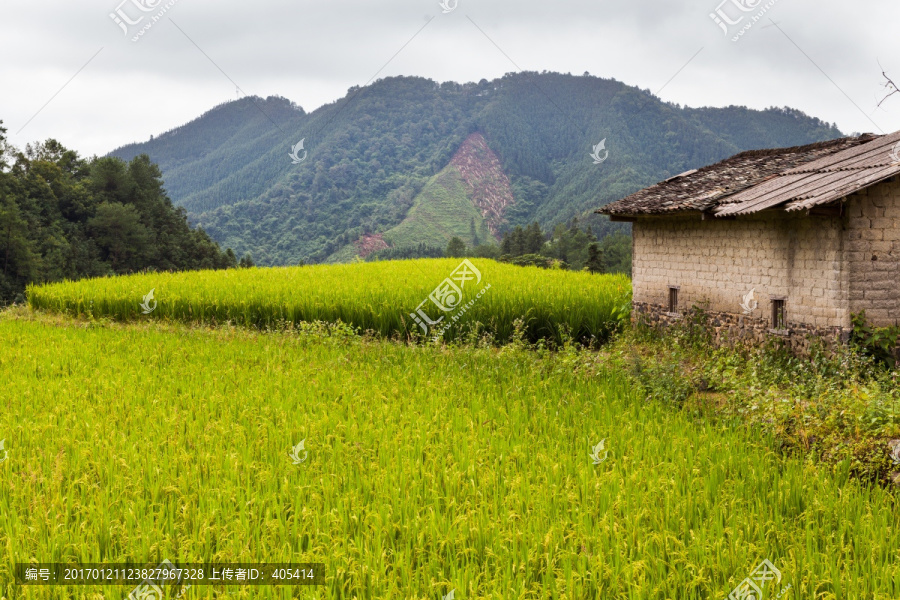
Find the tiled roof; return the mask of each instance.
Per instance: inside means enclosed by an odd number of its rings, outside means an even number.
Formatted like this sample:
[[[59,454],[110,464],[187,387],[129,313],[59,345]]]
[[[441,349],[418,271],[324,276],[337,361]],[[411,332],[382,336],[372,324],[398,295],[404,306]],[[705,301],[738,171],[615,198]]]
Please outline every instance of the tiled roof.
[[[748,214],[775,207],[782,207],[789,212],[808,209],[835,201],[900,173],[900,132],[877,138],[865,144],[852,147],[782,173],[777,178],[730,197],[729,204],[720,206],[713,212],[718,216]]]
[[[784,205],[785,210],[798,210],[830,202],[900,173],[900,157],[895,161],[891,154],[894,146],[900,144],[900,132],[885,136],[864,135],[852,138],[845,138],[798,147],[743,152],[721,162],[673,177],[606,206],[597,211],[602,214],[622,216],[661,215],[690,211],[708,211],[718,216],[746,214]]]

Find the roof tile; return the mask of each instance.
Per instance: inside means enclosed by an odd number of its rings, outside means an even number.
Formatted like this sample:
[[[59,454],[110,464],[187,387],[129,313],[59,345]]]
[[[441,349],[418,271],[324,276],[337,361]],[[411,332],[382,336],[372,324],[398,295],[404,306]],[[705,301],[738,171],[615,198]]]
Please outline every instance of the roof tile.
[[[834,191],[853,188],[854,182],[862,184],[872,179],[873,173],[885,175],[884,167],[892,161],[889,156],[892,145],[900,143],[900,132],[886,136],[863,135],[790,148],[746,151],[715,164],[678,175],[608,205],[596,211],[604,215],[634,216],[694,211],[713,211],[715,215],[744,214],[791,202],[787,210],[798,210],[822,199],[832,198]],[[838,176],[843,172],[849,172],[849,176]],[[900,161],[895,165],[900,173]]]

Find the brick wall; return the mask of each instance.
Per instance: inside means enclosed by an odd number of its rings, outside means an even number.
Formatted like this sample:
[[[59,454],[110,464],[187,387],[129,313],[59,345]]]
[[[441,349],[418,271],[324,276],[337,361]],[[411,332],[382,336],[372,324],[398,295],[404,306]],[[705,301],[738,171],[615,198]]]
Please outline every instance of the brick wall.
[[[849,298],[851,312],[856,313],[864,309],[869,320],[875,326],[887,326],[900,324],[900,182],[892,182],[874,186],[848,198],[845,210],[847,215],[848,231],[847,251],[850,293]]]
[[[843,219],[836,217],[793,216],[782,213],[743,216],[735,220],[701,220],[698,214],[689,217],[641,218],[633,226],[634,252],[633,282],[635,302],[661,306],[668,305],[668,286],[679,286],[679,307],[684,311],[696,303],[709,302],[708,310],[722,313],[741,314],[742,297],[754,288],[758,307],[750,318],[770,319],[772,297],[784,297],[788,323],[822,327],[850,327],[848,275],[844,266],[845,243]]]
[[[664,330],[673,327],[689,327],[702,324],[706,329],[713,344],[717,346],[734,346],[741,343],[761,345],[768,341],[774,340],[798,355],[809,356],[815,343],[827,351],[832,351],[849,340],[850,332],[842,327],[820,327],[795,323],[775,334],[771,332],[769,318],[756,318],[728,313],[698,311],[690,308],[679,316],[673,316],[657,305],[634,302],[632,320],[634,324]]]

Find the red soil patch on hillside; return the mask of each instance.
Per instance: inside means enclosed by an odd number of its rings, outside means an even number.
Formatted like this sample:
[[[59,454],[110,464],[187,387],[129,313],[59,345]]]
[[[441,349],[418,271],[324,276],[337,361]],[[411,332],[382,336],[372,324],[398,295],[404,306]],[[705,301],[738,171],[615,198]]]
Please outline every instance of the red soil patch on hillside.
[[[364,235],[354,242],[358,254],[361,258],[365,258],[369,255],[378,251],[387,249],[390,247],[383,238],[382,234],[371,234],[367,235]]]
[[[494,236],[498,237],[499,228],[503,220],[503,214],[506,208],[515,202],[509,179],[504,172],[498,157],[489,147],[483,135],[479,133],[473,133],[463,143],[451,160],[451,164],[457,167],[468,190],[470,198],[486,220],[489,229]]]

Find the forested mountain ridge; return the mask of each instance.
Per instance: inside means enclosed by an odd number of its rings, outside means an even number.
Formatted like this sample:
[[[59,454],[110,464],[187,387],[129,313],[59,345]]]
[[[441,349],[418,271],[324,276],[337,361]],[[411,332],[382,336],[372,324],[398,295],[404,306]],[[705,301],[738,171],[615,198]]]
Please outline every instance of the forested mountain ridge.
[[[385,78],[363,88],[351,88],[345,98],[307,113],[284,98],[248,98],[218,106],[195,121],[147,142],[122,147],[111,154],[127,160],[144,152],[161,167],[169,195],[216,240],[239,253],[251,252],[259,264],[285,264],[350,258],[357,248],[390,244],[392,230],[406,231],[403,241],[418,236],[408,225],[412,219],[430,229],[421,234],[444,236],[459,229],[463,211],[466,230],[480,237],[481,219],[495,235],[536,220],[547,229],[577,216],[602,235],[610,226],[590,211],[662,179],[748,149],[793,146],[842,136],[837,128],[793,109],[688,108],[663,102],[649,93],[613,80],[553,73],[518,73],[494,80],[463,84],[412,77]],[[486,201],[461,173],[452,174],[453,159],[472,140],[484,140],[483,150],[496,157],[512,198],[507,197],[501,180]],[[287,154],[302,139],[306,160],[294,165]],[[609,156],[597,165],[589,153],[603,139]],[[426,223],[427,218],[441,219],[452,213],[456,223]],[[475,214],[459,204],[462,189]]]

